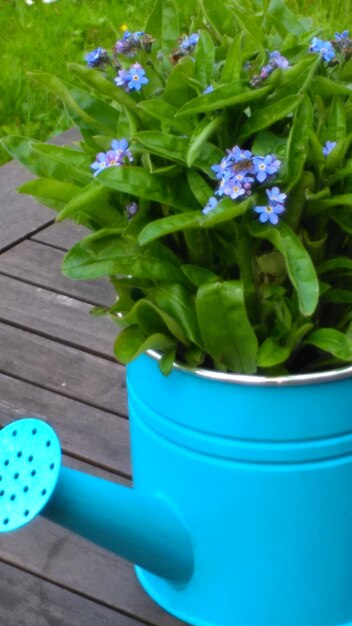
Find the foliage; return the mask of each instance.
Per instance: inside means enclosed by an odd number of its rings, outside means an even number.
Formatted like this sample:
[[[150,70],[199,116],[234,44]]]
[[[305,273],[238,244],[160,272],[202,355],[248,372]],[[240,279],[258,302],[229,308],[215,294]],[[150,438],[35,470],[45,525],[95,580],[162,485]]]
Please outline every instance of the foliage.
[[[58,212],[58,221],[69,217],[94,231],[70,250],[63,263],[64,275],[83,280],[109,276],[119,296],[110,308],[95,310],[96,315],[107,313],[122,327],[115,344],[116,357],[124,364],[151,347],[162,352],[161,367],[167,374],[175,358],[192,367],[201,366],[226,371],[272,375],[337,367],[352,361],[351,290],[352,273],[351,238],[352,44],[346,31],[323,38],[308,19],[298,20],[280,0],[232,1],[195,0],[187,6],[193,13],[188,29],[173,0],[157,0],[144,31],[126,32],[117,42],[113,55],[100,47],[87,54],[87,66],[72,64],[72,85],[46,73],[36,73],[32,78],[62,99],[83,136],[78,148],[61,148],[18,137],[6,137],[2,145],[39,178],[24,185],[19,191],[32,194]]]

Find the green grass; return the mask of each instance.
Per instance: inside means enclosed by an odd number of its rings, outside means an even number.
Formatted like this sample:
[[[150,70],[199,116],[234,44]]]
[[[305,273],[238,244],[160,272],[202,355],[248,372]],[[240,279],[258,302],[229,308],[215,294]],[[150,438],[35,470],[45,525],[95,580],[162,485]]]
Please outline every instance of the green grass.
[[[70,121],[62,103],[36,86],[26,74],[32,70],[37,69],[54,73],[64,79],[70,80],[67,70],[67,63],[74,61],[81,62],[86,52],[100,45],[110,49],[121,34],[120,27],[125,22],[130,29],[142,29],[154,0],[59,0],[55,4],[44,5],[38,0],[35,6],[27,6],[23,0],[1,0],[0,29],[2,39],[0,55],[0,137],[9,134],[21,134],[43,140],[61,132],[70,126]],[[339,3],[334,0],[289,0],[288,4],[298,12],[306,16],[313,16],[317,24],[331,33],[348,28],[352,17],[352,0]],[[8,156],[0,147],[0,164],[9,160]]]

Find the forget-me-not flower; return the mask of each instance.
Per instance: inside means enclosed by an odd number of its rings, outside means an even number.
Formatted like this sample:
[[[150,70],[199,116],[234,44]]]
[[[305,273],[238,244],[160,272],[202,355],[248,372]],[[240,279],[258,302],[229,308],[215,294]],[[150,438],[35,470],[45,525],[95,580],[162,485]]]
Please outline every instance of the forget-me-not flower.
[[[337,142],[335,141],[329,141],[328,139],[322,149],[324,156],[327,157],[337,144]]]
[[[202,209],[203,214],[207,214],[213,210],[216,206],[218,204],[218,200],[213,196],[209,198],[208,202],[204,208]]]
[[[262,206],[258,206],[254,207],[254,211],[259,214],[259,220],[261,223],[265,223],[269,221],[272,224],[277,224],[279,220],[279,215],[284,212],[285,208],[280,204],[272,203],[267,204],[269,205]]]
[[[330,62],[334,57],[335,59],[336,54],[333,47],[331,42],[322,40],[316,37],[314,37],[311,44],[310,49],[311,52],[319,53],[326,62]]]
[[[99,67],[103,65],[110,60],[108,55],[105,49],[98,47],[98,48],[90,52],[85,55],[85,59],[87,63],[89,68]]]
[[[277,173],[281,165],[281,161],[277,159],[272,155],[270,154],[264,157],[260,156],[253,157],[253,163],[255,170],[256,179],[260,182],[264,182],[267,178],[267,177]]]

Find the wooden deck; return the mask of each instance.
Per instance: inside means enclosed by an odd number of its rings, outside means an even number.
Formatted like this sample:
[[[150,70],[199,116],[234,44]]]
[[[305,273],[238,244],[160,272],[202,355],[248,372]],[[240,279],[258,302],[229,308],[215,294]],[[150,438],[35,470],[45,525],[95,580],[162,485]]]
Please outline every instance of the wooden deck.
[[[107,319],[89,317],[91,305],[110,303],[114,295],[108,282],[74,282],[60,275],[60,264],[64,253],[80,236],[82,229],[68,223],[54,224],[55,214],[27,196],[16,194],[14,189],[31,177],[21,166],[13,162],[0,168],[0,424],[5,425],[18,417],[33,416],[49,422],[56,430],[62,443],[65,464],[123,484],[130,484],[130,457],[124,369],[115,362],[112,349],[117,327]],[[0,535],[0,626],[157,626],[177,626],[183,623],[164,612],[144,592],[134,576],[133,565],[41,518],[37,519],[19,532]],[[58,143],[70,143],[73,135],[67,134]]]

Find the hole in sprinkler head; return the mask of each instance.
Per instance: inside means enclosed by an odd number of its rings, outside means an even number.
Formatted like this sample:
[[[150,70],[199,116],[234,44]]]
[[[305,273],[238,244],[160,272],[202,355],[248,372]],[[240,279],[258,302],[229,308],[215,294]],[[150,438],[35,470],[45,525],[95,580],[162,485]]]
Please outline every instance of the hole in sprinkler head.
[[[3,524],[6,525],[9,523],[9,518],[5,518],[3,521]]]
[[[31,454],[28,458],[28,462],[32,462],[33,461],[33,457]]]
[[[4,462],[4,465],[7,466],[9,465],[9,461],[7,458]]]
[[[17,479],[19,478],[19,474],[17,471],[14,475],[14,479],[18,480]]]
[[[36,474],[36,470],[32,470],[31,472],[31,476],[35,476]]]
[[[37,430],[35,427],[32,431],[32,434],[35,435],[37,434]]]
[[[2,490],[0,492],[0,497],[4,496],[5,492],[6,491]]]
[[[28,509],[24,511],[24,516],[28,516],[29,514],[29,510]]]
[[[17,453],[17,457],[20,458],[21,458],[23,453],[21,452],[23,451],[20,451]]]
[[[11,501],[14,501],[16,497],[15,493],[14,495],[13,493],[10,498]]]
[[[42,496],[45,496],[47,492],[46,488],[45,490],[44,488],[41,493]]]
[[[23,489],[24,493],[27,493],[29,489],[28,485],[27,487],[26,485]]]
[[[46,443],[46,447],[50,447],[51,446],[51,442],[49,439]]]
[[[13,438],[14,437],[17,436],[17,430],[14,430],[12,433]]]
[[[49,467],[51,471],[52,470],[53,470],[55,466],[54,462],[53,464],[52,462]]]

